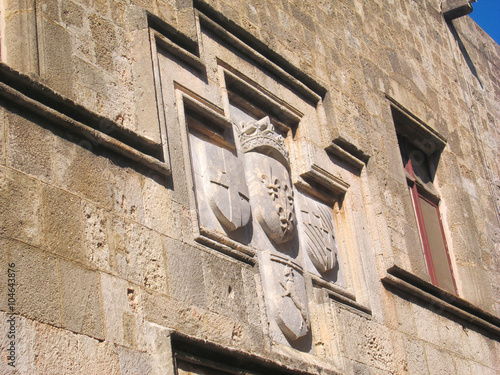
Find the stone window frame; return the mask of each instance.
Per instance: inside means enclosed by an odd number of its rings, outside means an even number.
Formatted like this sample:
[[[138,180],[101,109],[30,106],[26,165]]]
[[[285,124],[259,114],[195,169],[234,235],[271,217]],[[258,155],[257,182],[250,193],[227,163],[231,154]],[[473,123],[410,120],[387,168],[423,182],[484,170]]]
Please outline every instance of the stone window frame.
[[[457,294],[451,293],[441,288],[396,264],[388,266],[385,274],[381,279],[386,289],[398,295],[411,297],[415,303],[420,302],[426,303],[430,310],[466,326],[476,329],[481,333],[488,336],[500,337],[500,318],[462,298]],[[406,117],[412,126],[404,126],[396,129],[397,134],[406,138],[415,140],[428,139],[432,142],[421,143],[421,147],[436,158],[439,156],[439,151],[445,148],[447,141],[444,137],[415,116],[396,100],[386,94],[387,102],[391,109]],[[432,189],[433,185],[426,184],[421,181],[420,185],[426,185],[426,193],[436,201],[440,196],[436,189]],[[412,184],[412,177],[405,169],[405,176]],[[437,159],[432,162],[436,168]]]
[[[427,155],[422,148],[416,148],[409,143],[407,139],[403,137],[399,137],[399,143],[400,151],[403,156],[407,182],[411,195],[425,260],[427,268],[432,284],[457,294],[457,289],[446,238],[443,226],[443,222],[439,208],[441,199],[432,182],[424,183],[423,180],[427,178],[431,169],[435,170],[436,166],[432,162],[437,158],[432,155]],[[422,205],[421,200],[426,202],[435,209],[436,218],[439,225],[441,244],[444,248],[444,253],[440,250],[442,254],[436,254],[435,246],[440,246],[434,242],[430,243],[429,228],[425,221],[430,218],[425,215]],[[448,268],[445,266],[438,270],[435,264],[436,256],[446,257]],[[452,289],[444,287],[442,279],[448,277],[451,279]],[[421,166],[413,166],[416,161]]]
[[[421,249],[425,262],[427,272],[433,285],[440,287],[437,276],[438,270],[434,265],[431,247],[435,248],[434,244],[430,244],[424,219],[424,214],[420,202],[420,197],[435,207],[444,245],[445,256],[449,265],[453,287],[453,292],[457,294],[454,272],[451,261],[444,229],[445,224],[440,215],[439,209],[441,198],[434,181],[440,156],[447,144],[447,140],[436,131],[431,128],[397,103],[391,101],[391,110],[398,139],[398,146],[402,159],[407,183],[412,201],[415,217],[416,228],[419,234]]]

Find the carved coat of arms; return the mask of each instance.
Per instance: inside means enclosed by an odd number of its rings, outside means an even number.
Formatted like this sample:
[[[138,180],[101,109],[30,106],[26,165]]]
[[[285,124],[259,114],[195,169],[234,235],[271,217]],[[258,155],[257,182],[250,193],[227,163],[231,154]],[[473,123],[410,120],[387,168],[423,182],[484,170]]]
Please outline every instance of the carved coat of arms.
[[[303,197],[300,201],[300,213],[304,229],[301,241],[310,259],[319,272],[324,273],[334,268],[337,263],[337,247],[335,238],[335,234],[333,216],[329,208],[311,199]]]
[[[294,210],[294,195],[287,166],[288,162],[288,153],[284,147],[283,138],[276,133],[268,117],[261,120],[240,125],[240,138],[242,147],[245,152],[246,165],[249,166],[247,173],[247,178],[254,209],[254,214],[265,232],[275,243],[280,244],[290,241],[295,235],[296,221]]]
[[[193,152],[197,152],[195,174],[202,174],[200,176],[204,192],[204,199],[223,228],[229,232],[233,231],[248,224],[251,216],[248,188],[246,184],[245,177],[242,173],[243,169],[243,162],[231,151],[227,149],[213,145],[207,142],[193,142],[192,146],[194,146]]]
[[[217,153],[211,153],[207,155],[208,165],[205,175],[205,185],[209,204],[218,220],[230,231],[234,230],[246,225],[249,221],[250,215],[249,192],[244,177],[241,172],[243,169],[243,163],[237,158],[230,151],[220,148]]]
[[[275,271],[275,276],[279,291],[278,300],[275,307],[276,309],[274,313],[278,325],[281,330],[289,340],[294,341],[304,336],[308,333],[310,326],[307,304],[307,300],[302,271],[297,265],[290,262],[288,264],[282,263],[281,259],[276,258],[271,260],[273,260]]]
[[[296,225],[294,194],[289,172],[289,157],[285,146],[283,137],[276,132],[268,116],[258,121],[251,121],[239,124],[239,137],[242,149],[245,155],[246,176],[249,188],[252,213],[264,232],[274,245],[288,244],[296,236]],[[307,335],[310,329],[306,290],[301,267],[294,262],[290,254],[280,253],[272,247],[264,250],[268,255],[261,257],[261,268],[266,291],[266,299],[275,323],[286,339],[292,342]]]

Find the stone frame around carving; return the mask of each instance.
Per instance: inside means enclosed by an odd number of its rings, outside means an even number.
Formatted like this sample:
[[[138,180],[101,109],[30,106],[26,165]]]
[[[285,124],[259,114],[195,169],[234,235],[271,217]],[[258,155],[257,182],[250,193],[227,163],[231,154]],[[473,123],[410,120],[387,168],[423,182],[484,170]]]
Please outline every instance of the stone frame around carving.
[[[275,111],[276,115],[272,122],[284,133],[289,135],[287,141],[292,160],[291,169],[292,184],[298,189],[305,188],[325,201],[325,191],[329,192],[326,201],[331,201],[331,196],[343,196],[349,188],[349,183],[333,174],[320,163],[299,160],[303,155],[299,154],[303,141],[293,142],[304,114],[301,110],[289,105],[285,99],[279,98],[265,87],[255,82],[254,78],[234,68],[232,63],[210,49],[211,57],[206,56],[202,41],[204,33],[208,32],[214,38],[220,40],[220,48],[225,48],[237,58],[253,65],[260,74],[287,87],[288,92],[303,100],[314,109],[316,121],[327,122],[323,106],[323,98],[326,92],[317,83],[306,80],[285,63],[280,66],[268,52],[261,51],[244,38],[241,30],[236,32],[212,15],[209,10],[195,8],[195,15],[199,45],[198,49],[186,48],[168,35],[150,27],[152,45],[156,50],[160,49],[167,52],[175,60],[205,79],[204,88],[209,89],[208,96],[202,97],[195,92],[207,92],[194,90],[180,82],[175,81],[176,89],[172,88],[170,103],[164,104],[165,108],[175,109],[177,126],[181,129],[181,146],[183,150],[186,169],[190,171],[190,156],[185,108],[222,126],[230,126],[230,104],[249,105],[242,102],[238,90],[251,97],[269,110]],[[257,251],[251,246],[247,246],[230,238],[225,234],[200,224],[195,195],[190,193],[188,209],[191,213],[193,241],[250,264],[255,264]],[[354,290],[359,290],[364,283],[364,276],[358,273],[354,278],[360,279],[346,287],[339,286],[308,273],[305,278],[316,286],[326,290],[332,299],[361,313],[370,315],[371,311],[367,304],[367,296],[363,293],[362,303],[358,302]],[[344,143],[332,142],[324,149],[324,141],[319,137],[320,151],[324,154],[342,161],[359,178],[359,187],[367,182],[364,169],[369,156],[363,153],[352,154]],[[359,258],[357,245],[353,244],[349,249],[350,257]],[[174,126],[174,120],[170,118],[171,124],[167,124],[167,116],[163,113],[165,134],[168,126]],[[154,58],[156,83],[160,77],[158,62]],[[353,218],[343,224],[352,235]],[[193,186],[193,177],[187,173],[188,186]],[[157,96],[162,96],[161,87],[166,82],[159,82]],[[164,139],[169,142],[168,148],[172,146],[172,139]],[[356,267],[362,266],[359,260],[355,260]],[[305,124],[301,124],[300,129],[304,129]],[[351,264],[349,272],[354,268]],[[335,213],[341,222],[339,214]],[[297,138],[302,139],[304,134]]]

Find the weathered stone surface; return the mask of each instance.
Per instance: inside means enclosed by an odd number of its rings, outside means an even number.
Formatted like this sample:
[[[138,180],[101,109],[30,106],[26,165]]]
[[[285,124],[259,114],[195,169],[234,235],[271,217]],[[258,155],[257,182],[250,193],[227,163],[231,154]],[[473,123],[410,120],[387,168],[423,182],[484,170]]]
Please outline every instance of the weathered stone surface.
[[[6,346],[6,264],[17,263],[18,361],[15,373],[26,374],[174,374],[175,334],[182,334],[210,357],[212,344],[220,347],[209,360],[233,356],[232,366],[253,361],[252,353],[261,356],[264,374],[294,368],[313,374],[494,374],[500,366],[500,344],[481,329],[442,312],[445,304],[422,302],[424,291],[398,290],[386,283],[396,266],[416,277],[413,287],[431,290],[424,252],[400,152],[402,131],[392,106],[409,118],[403,128],[418,127],[407,139],[434,153],[436,138],[443,149],[431,161],[432,193],[436,196],[459,296],[494,315],[500,314],[499,222],[500,176],[499,149],[500,49],[468,16],[445,22],[439,2],[348,0],[340,2],[141,0],[4,1],[0,16],[2,67],[0,99],[0,343],[3,359]],[[77,124],[66,127],[65,115],[127,142],[130,152],[153,153],[172,165],[172,173],[163,175],[132,163],[91,137],[79,137]],[[111,135],[91,113],[110,119],[127,131]],[[185,359],[178,373],[209,373]],[[13,372],[0,360],[0,374]],[[455,298],[442,294],[445,303],[455,303]],[[57,100],[48,89],[65,96]],[[163,156],[155,154],[162,141]]]
[[[6,117],[6,113],[3,109],[0,109],[0,165],[5,165],[5,148],[6,150],[5,142],[4,131],[7,121]]]
[[[15,306],[16,312],[31,319],[58,326],[61,326],[60,284],[58,263],[58,259],[50,253],[39,250],[22,242],[14,240],[10,240],[5,243],[4,251],[9,253],[8,259],[10,263],[15,263],[16,273],[15,283],[16,287]]]
[[[61,259],[59,262],[59,266],[62,313],[62,326],[72,331],[84,334],[101,340],[105,338],[102,310],[101,292],[99,276],[97,272],[82,268],[75,264]]]
[[[109,271],[112,266],[113,257],[110,251],[110,246],[108,238],[108,233],[109,219],[103,209],[98,208],[92,204],[86,201],[82,201],[83,227],[83,251],[90,265],[98,270]]]
[[[130,347],[143,349],[145,344],[144,339],[144,335],[141,323],[142,319],[139,315],[139,308],[138,303],[141,303],[140,291],[138,287],[131,285],[126,281],[104,273],[100,273],[100,278],[102,294],[103,310],[106,339],[109,342],[127,346]]]
[[[207,307],[207,297],[205,289],[204,269],[204,265],[203,255],[197,250],[183,243],[165,236],[163,241],[166,254],[168,286],[168,294],[173,298],[191,305],[203,307]]]
[[[76,334],[47,325],[39,324],[35,323],[34,332],[36,339],[33,351],[36,356],[35,364],[37,370],[45,374],[76,373],[101,374],[105,373],[111,375],[120,374],[119,354],[117,348],[109,343],[96,340],[85,335]]]
[[[73,260],[82,261],[86,258],[82,240],[82,221],[81,202],[78,197],[60,189],[47,186],[43,186],[42,192],[41,209],[42,235],[41,237],[42,247],[50,251]]]
[[[56,155],[55,160],[58,166],[56,177],[57,184],[67,190],[74,193],[82,196],[108,209],[112,207],[112,193],[107,174],[108,162],[104,157],[97,157],[93,153],[86,149],[86,147],[92,149],[91,143],[83,141],[78,145],[72,144],[65,140],[57,138],[55,151]]]
[[[160,292],[164,292],[167,290],[166,277],[166,270],[163,244],[159,234],[134,222],[125,220],[119,217],[114,217],[111,223],[110,236],[113,242],[112,248],[116,261],[116,265],[119,275],[124,279],[148,288],[154,289]]]
[[[237,264],[232,261],[207,254],[204,256],[203,269],[203,273],[205,285],[205,292],[208,308],[211,310],[238,320],[246,320],[247,315],[241,269]]]
[[[121,375],[148,374],[152,372],[151,359],[147,353],[143,353],[123,347],[119,351]]]
[[[1,167],[0,170],[0,226],[0,233],[8,238],[15,238],[34,245],[40,245],[41,227],[40,219],[41,191],[40,182],[32,179],[18,172]]]
[[[9,164],[11,167],[38,178],[46,182],[52,182],[53,178],[53,149],[54,135],[48,130],[35,123],[33,118],[11,113],[7,117],[7,121],[9,153]]]
[[[148,352],[151,358],[151,374],[156,375],[173,375],[174,371],[173,364],[171,360],[172,356],[172,349],[170,343],[170,330],[154,323],[145,322],[145,335],[147,344]]]
[[[39,45],[40,73],[44,80],[51,85],[57,91],[69,97],[73,97],[73,69],[71,52],[72,50],[72,42],[71,37],[65,28],[57,24],[52,21],[53,14],[46,14],[47,18],[43,17],[37,22],[38,26],[38,41]],[[41,7],[43,9],[48,9],[53,7],[54,3],[47,0]],[[58,12],[58,10],[53,11]]]

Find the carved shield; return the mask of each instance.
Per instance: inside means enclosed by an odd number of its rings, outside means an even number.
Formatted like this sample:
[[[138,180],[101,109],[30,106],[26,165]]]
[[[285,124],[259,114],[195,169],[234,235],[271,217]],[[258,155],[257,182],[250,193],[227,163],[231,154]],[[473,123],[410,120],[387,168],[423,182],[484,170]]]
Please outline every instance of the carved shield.
[[[243,163],[230,151],[226,149],[218,147],[210,147],[206,152],[206,162],[203,175],[205,192],[209,204],[214,214],[221,224],[229,231],[235,230],[244,226],[249,222],[251,210],[250,207],[248,190],[243,171]]]
[[[301,236],[301,241],[310,259],[319,272],[323,273],[334,268],[337,262],[337,247],[335,238],[335,234],[333,216],[329,208],[322,204],[306,197],[301,197],[300,202],[300,214],[304,230]]]
[[[293,238],[295,234],[296,223],[294,211],[294,195],[288,171],[284,165],[276,160],[266,155],[255,152],[249,152],[245,154],[247,169],[247,178],[255,217],[265,232],[275,243],[279,244],[287,242]]]
[[[307,299],[302,270],[297,264],[283,258],[275,256],[271,256],[272,269],[275,280],[274,287],[276,288],[273,301],[274,308],[273,314],[278,326],[283,333],[290,341],[294,341],[304,336],[309,332],[310,326],[307,304]]]

